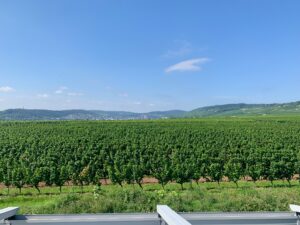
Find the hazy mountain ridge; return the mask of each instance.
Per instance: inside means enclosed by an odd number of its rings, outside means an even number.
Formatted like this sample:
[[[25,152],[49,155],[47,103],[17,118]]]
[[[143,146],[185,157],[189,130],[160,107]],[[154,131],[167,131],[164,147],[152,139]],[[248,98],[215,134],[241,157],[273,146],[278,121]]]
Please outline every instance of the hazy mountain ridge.
[[[90,110],[63,110],[59,111],[53,110],[25,109],[9,109],[0,112],[0,120],[119,120],[142,119],[178,118],[210,117],[219,116],[230,116],[263,115],[300,114],[300,101],[296,102],[277,104],[243,104],[245,103],[220,105],[203,107],[188,111],[178,110],[160,111],[156,111],[145,113],[138,113],[122,111],[112,111]]]
[[[300,101],[296,102],[286,103],[276,104],[278,103],[270,104],[244,104],[246,103],[232,104],[220,105],[204,107],[199,108],[186,113],[186,117],[197,117],[220,116],[232,116],[255,115],[270,115],[293,114],[300,114]]]
[[[184,115],[185,111],[178,110],[162,111],[157,111],[146,113],[138,113],[122,111],[112,111],[90,110],[63,110],[59,111],[53,110],[26,109],[9,109],[0,112],[0,120],[119,120],[142,119],[154,119],[174,117],[179,117]]]

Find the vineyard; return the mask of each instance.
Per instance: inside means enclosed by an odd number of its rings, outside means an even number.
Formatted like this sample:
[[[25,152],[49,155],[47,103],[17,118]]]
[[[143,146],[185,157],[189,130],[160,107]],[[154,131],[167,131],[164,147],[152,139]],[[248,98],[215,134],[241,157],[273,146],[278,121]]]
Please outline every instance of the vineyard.
[[[102,179],[108,179],[113,183],[121,186],[125,184],[136,184],[143,188],[143,179],[147,177],[156,178],[162,187],[171,182],[175,182],[181,185],[193,181],[197,183],[200,179],[220,183],[224,178],[238,185],[239,180],[247,178],[255,182],[263,179],[272,182],[276,180],[285,180],[289,182],[296,175],[300,173],[300,117],[252,117],[254,118],[188,119],[140,121],[71,121],[49,122],[0,122],[0,183],[7,188],[16,187],[21,191],[24,186],[34,187],[39,192],[41,186],[56,186],[60,188],[68,183],[81,186],[92,184],[98,185]]]

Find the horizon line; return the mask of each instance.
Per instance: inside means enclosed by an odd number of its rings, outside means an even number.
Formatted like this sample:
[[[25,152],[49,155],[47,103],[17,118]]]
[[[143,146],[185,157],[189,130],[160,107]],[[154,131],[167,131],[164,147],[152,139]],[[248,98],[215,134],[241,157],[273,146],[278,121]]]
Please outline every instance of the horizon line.
[[[53,111],[57,111],[61,112],[66,111],[77,111],[75,110],[82,111],[94,111],[113,112],[123,112],[139,114],[145,114],[155,112],[159,112],[176,111],[189,112],[198,109],[210,107],[224,106],[229,105],[276,105],[285,104],[300,103],[300,100],[297,101],[285,102],[278,103],[280,102],[266,103],[242,103],[244,102],[237,103],[233,103],[219,104],[202,106],[188,110],[178,109],[158,110],[143,112],[138,112],[122,110],[113,110],[93,109],[85,109],[81,108],[75,109],[77,108],[67,109],[55,109],[35,108],[27,108],[23,107],[19,108],[9,108],[1,110],[0,111],[1,112],[7,111],[10,110],[34,110]]]

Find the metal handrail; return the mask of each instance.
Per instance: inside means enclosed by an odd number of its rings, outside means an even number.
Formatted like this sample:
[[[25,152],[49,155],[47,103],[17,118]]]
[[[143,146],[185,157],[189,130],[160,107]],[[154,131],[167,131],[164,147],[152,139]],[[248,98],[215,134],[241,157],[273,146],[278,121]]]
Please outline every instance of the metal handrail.
[[[9,208],[0,209],[0,221],[5,220],[16,215],[19,209],[19,207],[7,207]]]
[[[174,211],[169,207],[166,205],[157,205],[157,212],[162,223],[163,222],[164,222],[169,225],[192,225],[188,221]]]

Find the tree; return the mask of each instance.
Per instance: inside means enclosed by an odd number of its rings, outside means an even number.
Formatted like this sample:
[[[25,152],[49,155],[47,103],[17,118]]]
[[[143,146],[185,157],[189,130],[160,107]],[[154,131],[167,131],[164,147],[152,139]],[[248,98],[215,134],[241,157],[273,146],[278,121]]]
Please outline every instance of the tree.
[[[134,182],[137,183],[143,190],[142,183],[143,179],[146,173],[146,163],[144,159],[145,157],[142,152],[138,149],[135,149],[133,153],[133,156],[130,161],[130,165]]]
[[[39,193],[40,193],[39,184],[42,180],[42,169],[38,167],[34,168],[27,169],[26,176],[27,176],[27,180],[26,183],[32,185],[38,192]]]
[[[173,155],[172,162],[172,168],[173,172],[172,176],[175,181],[181,185],[181,189],[183,190],[183,184],[192,180],[193,176],[193,171],[194,169],[192,160],[189,158],[191,157],[189,153],[179,149],[177,149]]]
[[[69,178],[68,171],[66,166],[62,166],[61,168],[58,167],[52,170],[53,174],[52,179],[54,184],[59,187],[60,193],[62,192],[62,185],[63,187],[65,183]]]
[[[257,163],[255,164],[247,164],[246,173],[248,175],[249,175],[254,183],[261,177],[262,173],[262,171],[261,164]]]
[[[299,175],[298,178],[299,184],[300,182],[300,151],[298,152],[297,153],[295,167],[295,173]]]
[[[225,165],[225,175],[228,177],[229,181],[233,181],[236,185],[238,188],[238,182],[240,179],[242,175],[242,171],[241,164],[233,161],[234,160],[229,160]]]
[[[218,185],[221,180],[222,180],[223,176],[223,165],[222,165],[219,163],[212,163],[211,165],[210,163],[209,170],[209,174],[208,174],[212,180],[213,181],[218,182]]]
[[[108,164],[106,167],[108,171],[108,175],[112,183],[117,184],[118,184],[122,187],[123,187],[122,183],[124,179],[123,176],[122,171],[121,173],[120,168],[117,167],[119,166],[114,165],[116,164],[110,165]]]
[[[14,185],[19,189],[19,193],[21,194],[21,190],[25,183],[25,179],[24,168],[19,167],[15,167],[12,172],[12,176],[13,184]]]
[[[157,167],[153,169],[152,173],[154,177],[158,180],[159,184],[161,184],[164,190],[165,185],[172,179],[172,171],[170,167],[169,163],[167,163],[163,165],[160,165]]]
[[[85,184],[89,184],[89,165],[88,165],[84,167],[80,173],[78,177],[78,180],[81,186],[81,189],[83,193],[83,185]]]
[[[3,173],[2,174],[3,178],[2,179],[4,184],[7,188],[8,196],[10,192],[10,187],[12,184],[12,169],[8,167],[7,167],[3,169]]]
[[[113,156],[111,152],[108,162],[107,160],[105,168],[106,166],[108,173],[109,178],[113,182],[111,183],[118,184],[122,187],[123,187],[122,183],[125,179],[124,169],[123,164],[123,158],[120,154],[122,153],[118,153]]]
[[[52,176],[50,175],[54,173],[54,171],[53,167],[51,172],[50,167],[46,166],[42,166],[44,167],[41,167],[42,179],[45,183],[47,186],[51,186],[53,183],[53,174]]]

